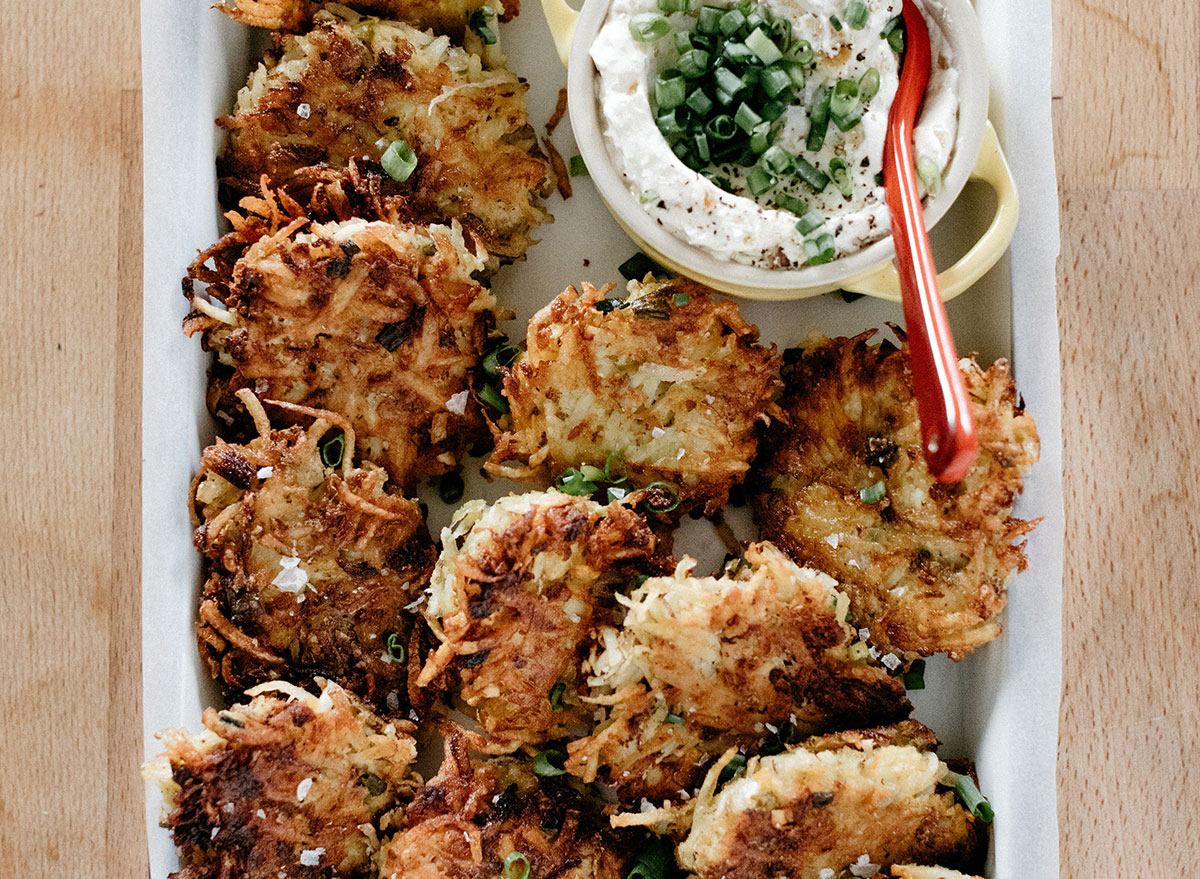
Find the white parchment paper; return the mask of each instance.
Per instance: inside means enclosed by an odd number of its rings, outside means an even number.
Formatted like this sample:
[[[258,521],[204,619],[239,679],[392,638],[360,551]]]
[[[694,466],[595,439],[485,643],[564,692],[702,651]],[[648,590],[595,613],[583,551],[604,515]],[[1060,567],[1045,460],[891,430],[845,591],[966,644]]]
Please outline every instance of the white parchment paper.
[[[975,0],[988,46],[992,78],[992,112],[1018,181],[1023,210],[1010,256],[948,308],[960,352],[1013,359],[1017,381],[1042,435],[1042,455],[1017,506],[1017,515],[1044,518],[1028,545],[1031,566],[1012,583],[1005,635],[961,663],[930,661],[926,690],[915,694],[916,716],[939,732],[944,755],[975,757],[984,790],[995,806],[991,874],[996,879],[1048,879],[1058,874],[1055,768],[1061,665],[1061,576],[1062,542],[1060,396],[1055,298],[1058,216],[1050,120],[1051,13],[1049,0]],[[206,361],[196,341],[184,339],[179,326],[188,309],[179,284],[189,260],[221,233],[213,160],[221,141],[212,119],[228,110],[252,63],[249,31],[209,8],[207,0],[142,0],[144,123],[143,653],[145,753],[149,758],[161,749],[153,733],[165,727],[200,728],[200,712],[219,698],[197,658],[192,620],[202,569],[192,545],[186,493],[201,450],[214,435],[203,401]],[[503,270],[494,285],[500,299],[517,313],[509,335],[520,336],[530,315],[572,282],[621,282],[616,269],[635,249],[606,211],[587,178],[574,178],[574,198],[549,202],[557,223],[543,229],[527,261]],[[848,304],[833,296],[792,303],[747,303],[742,311],[762,328],[764,340],[786,348],[812,333],[848,334],[889,321],[902,322],[899,306],[865,299]],[[529,2],[519,19],[500,28],[510,67],[531,81],[530,118],[540,131],[566,78],[536,3]],[[963,252],[990,219],[991,195],[982,184],[972,184],[934,232],[935,255],[943,266]],[[157,826],[162,800],[152,786],[146,800],[152,878],[162,879],[178,866],[168,834]],[[722,555],[706,523],[685,522],[675,546],[712,566]],[[520,488],[503,480],[488,484],[472,469],[467,472],[467,495],[493,499]],[[434,534],[451,514],[427,488]],[[553,138],[564,157],[577,153],[566,121]],[[729,518],[744,537],[751,528],[743,509]]]

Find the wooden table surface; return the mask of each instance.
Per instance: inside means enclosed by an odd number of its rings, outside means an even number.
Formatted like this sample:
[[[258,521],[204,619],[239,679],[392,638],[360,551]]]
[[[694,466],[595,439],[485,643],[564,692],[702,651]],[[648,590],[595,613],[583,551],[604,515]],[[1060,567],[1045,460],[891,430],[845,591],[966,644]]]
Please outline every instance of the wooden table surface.
[[[8,7],[0,37],[0,303],[15,320],[0,330],[0,367],[9,413],[0,429],[0,619],[8,628],[0,642],[0,875],[131,878],[146,874],[141,779],[139,568],[141,258],[139,49],[136,0],[101,3],[65,2]],[[1192,733],[1199,721],[1200,540],[1191,503],[1200,500],[1200,406],[1193,347],[1200,342],[1200,246],[1200,4],[1192,0],[1057,0],[1055,121],[1062,222],[1059,301],[1063,381],[1067,545],[1064,590],[1064,687],[1058,764],[1063,877],[1175,878],[1200,874],[1200,756]]]

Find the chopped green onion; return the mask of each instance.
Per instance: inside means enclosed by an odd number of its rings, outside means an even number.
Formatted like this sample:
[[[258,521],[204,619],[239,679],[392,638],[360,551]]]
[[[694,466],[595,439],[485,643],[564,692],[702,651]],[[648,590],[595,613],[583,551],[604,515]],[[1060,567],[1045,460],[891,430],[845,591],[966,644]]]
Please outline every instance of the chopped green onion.
[[[773,100],[766,103],[762,108],[761,113],[766,121],[773,122],[780,118],[786,110],[786,105],[777,100]]]
[[[790,194],[780,192],[775,197],[775,202],[777,206],[798,216],[802,216],[809,206],[805,201]]]
[[[850,79],[838,79],[830,98],[829,111],[831,115],[848,115],[858,104],[858,97],[859,89],[857,81]]]
[[[745,769],[747,762],[746,756],[738,752],[726,765],[722,770],[718,779],[718,784],[723,784]]]
[[[815,192],[820,193],[825,189],[829,182],[829,176],[803,158],[797,157],[797,176]]]
[[[629,492],[629,490],[625,488],[613,486],[608,486],[606,492],[609,503],[618,502],[625,499]]]
[[[406,658],[406,649],[399,633],[394,632],[389,634],[386,640],[386,651],[390,659],[398,663],[403,663]]]
[[[439,481],[439,496],[444,503],[451,504],[455,503],[463,497],[465,487],[463,477],[458,473],[447,473],[442,476]]]
[[[728,11],[721,15],[718,22],[718,30],[727,37],[734,36],[746,23],[746,17],[741,11],[735,8]]]
[[[690,32],[685,31],[675,31],[672,36],[673,44],[677,52],[681,55],[692,49],[693,45]]]
[[[832,90],[826,86],[821,86],[816,91],[810,113],[810,127],[806,141],[806,149],[810,152],[819,152],[823,147],[827,131]]]
[[[936,162],[928,156],[921,156],[916,163],[916,170],[929,195],[935,196],[941,192],[943,184],[941,172]]]
[[[578,468],[584,479],[593,482],[598,482],[603,481],[605,476],[604,471],[599,468],[592,465],[585,464]]]
[[[518,851],[514,851],[505,856],[503,872],[505,879],[528,879],[530,872],[530,862],[528,858],[524,853]]]
[[[969,776],[947,771],[940,783],[949,786],[953,786],[964,807],[978,819],[986,823],[991,823],[994,818],[994,813],[990,804],[980,791],[974,781]]]
[[[772,98],[779,98],[790,93],[793,87],[793,80],[787,69],[777,66],[769,68],[763,72],[760,83],[764,91]]]
[[[417,158],[411,147],[402,138],[391,142],[380,158],[380,162],[385,172],[393,179],[399,182],[403,182],[410,178],[418,163]]]
[[[667,723],[675,725],[685,725],[685,718],[678,714],[672,713],[668,713],[665,719]]]
[[[756,28],[746,37],[745,44],[765,65],[773,64],[782,58],[782,53],[768,35],[760,28]]]
[[[671,499],[667,504],[663,505],[656,504],[647,499],[643,501],[645,508],[651,512],[658,513],[666,513],[671,512],[678,508],[681,502],[676,488],[669,483],[657,481],[651,483],[644,488],[648,492],[654,492],[661,491],[669,494]]]
[[[690,10],[690,0],[657,0],[657,5],[659,9],[665,13],[680,12],[685,12]]]
[[[668,110],[678,106],[685,101],[687,92],[685,79],[679,70],[673,68],[664,71],[655,78],[655,98],[660,110]]]
[[[810,265],[820,265],[832,261],[836,255],[836,244],[832,235],[826,233],[805,241],[806,256]]]
[[[716,88],[724,91],[735,98],[743,92],[747,87],[746,82],[736,75],[736,74],[724,67],[718,67],[714,72],[713,77]]]
[[[925,686],[924,674],[926,665],[925,659],[917,659],[912,662],[908,670],[902,675],[902,680],[906,690],[923,690]]]
[[[498,41],[497,34],[488,26],[496,17],[495,11],[486,7],[474,11],[469,20],[469,28],[476,33],[485,45],[495,45]]]
[[[756,58],[755,54],[745,43],[737,41],[728,41],[722,49],[722,57],[731,62],[738,65],[747,65],[752,63]],[[743,76],[749,82],[756,71],[752,68],[744,71]]]
[[[623,452],[616,450],[609,453],[606,459],[603,473],[605,482],[616,485],[625,482],[628,477],[628,471]],[[686,298],[683,304],[678,301],[678,295],[686,296],[688,294],[676,294],[676,305],[686,304]]]
[[[342,464],[344,456],[346,444],[345,432],[339,431],[320,444],[319,450],[321,460],[325,467],[336,468]]]
[[[904,23],[901,15],[897,15],[891,19],[880,34],[881,37],[887,40],[891,49],[897,54],[903,54],[905,49],[905,42],[906,32]]]
[[[707,139],[703,133],[697,133],[691,137],[691,147],[699,162],[706,166],[709,163],[711,155]]]
[[[659,113],[656,117],[655,122],[660,132],[670,141],[677,138],[682,135],[685,131],[684,127],[680,124],[674,109],[670,109]]]
[[[738,107],[733,117],[735,123],[744,131],[748,134],[752,132],[754,128],[763,122],[762,117],[757,113],[746,103],[742,103]]]
[[[879,502],[886,494],[886,485],[884,480],[879,480],[873,484],[862,489],[859,492],[860,498],[863,503],[872,504]]]
[[[639,197],[640,204],[647,204],[656,202],[662,200],[658,192],[654,190],[644,190]]]
[[[629,24],[629,31],[634,40],[640,42],[653,42],[666,35],[670,30],[670,24],[664,16],[656,13],[642,13],[631,17]]]
[[[795,226],[802,234],[807,235],[819,228],[825,223],[825,216],[818,211],[814,210],[803,215]]]
[[[841,131],[848,131],[860,124],[862,117],[862,106],[858,104],[850,113],[845,115],[831,114],[830,118]]]
[[[783,61],[780,65],[788,74],[791,79],[794,86],[798,88],[802,87],[805,83],[807,76],[804,65],[799,62],[793,61]]]
[[[840,157],[833,157],[829,163],[829,172],[835,186],[844,198],[850,198],[853,193],[852,181],[850,179],[847,163]]]
[[[875,96],[879,90],[881,82],[880,73],[877,68],[872,67],[865,72],[859,81],[859,97],[861,101],[865,103]]]
[[[785,18],[781,17],[771,22],[770,26],[770,35],[773,41],[780,47],[786,48],[792,35],[792,27],[790,22]]]
[[[509,412],[509,406],[501,390],[494,385],[490,384],[485,384],[477,391],[477,397],[483,402],[492,408],[503,414]]]
[[[746,184],[752,195],[759,196],[764,194],[775,186],[777,182],[777,178],[768,171],[760,167],[756,167],[746,176]]]
[[[558,477],[555,484],[558,489],[565,494],[578,497],[588,497],[595,493],[599,487],[595,482],[588,480],[580,470],[575,468],[569,468]]]
[[[699,34],[717,34],[720,30],[720,20],[726,11],[718,7],[708,6],[703,6],[698,10],[696,30]]]
[[[485,373],[491,376],[499,376],[501,367],[509,367],[520,354],[521,348],[516,345],[508,344],[494,349],[485,356],[482,365]]]
[[[644,847],[634,866],[627,875],[625,879],[665,879],[670,865],[674,860],[674,848],[670,841],[656,836]]]
[[[701,49],[692,49],[679,56],[678,67],[686,77],[699,77],[707,71],[710,61],[710,53]]]
[[[566,690],[566,684],[562,682],[558,682],[551,688],[548,698],[552,711],[559,712],[563,711],[565,708],[563,697]]]
[[[746,18],[745,31],[750,32],[768,24],[768,20],[761,7],[756,6],[746,13]]]
[[[685,103],[688,108],[702,118],[707,118],[711,112],[714,106],[712,99],[700,88],[696,88],[688,97]]]
[[[589,172],[585,162],[581,155],[573,155],[569,162],[569,173],[571,177],[589,176]]]
[[[867,22],[869,13],[866,4],[861,0],[853,0],[847,5],[845,13],[847,26],[855,30],[860,30],[865,27]]]
[[[685,292],[677,292],[672,296],[672,301],[675,306],[683,306],[688,304],[690,300],[689,294]]]
[[[790,48],[789,57],[803,65],[808,65],[813,61],[815,54],[811,45],[808,40],[800,39]]]
[[[648,274],[659,273],[663,271],[661,267],[646,255],[638,251],[618,267],[619,273],[628,280],[641,280]]]
[[[840,20],[837,16],[830,16],[830,22],[833,27],[835,31],[839,31],[840,32],[843,28],[842,22]]]
[[[537,754],[533,762],[533,771],[538,775],[544,777],[553,777],[565,774],[566,770],[561,766],[565,763],[566,755],[563,751],[556,749],[545,749]]]
[[[772,145],[763,153],[760,161],[762,166],[774,175],[783,176],[793,174],[795,167],[796,157],[778,145]]]
[[[757,157],[766,151],[770,144],[770,123],[764,121],[758,125],[750,132],[749,149],[753,157],[750,162],[750,165],[757,161]]]

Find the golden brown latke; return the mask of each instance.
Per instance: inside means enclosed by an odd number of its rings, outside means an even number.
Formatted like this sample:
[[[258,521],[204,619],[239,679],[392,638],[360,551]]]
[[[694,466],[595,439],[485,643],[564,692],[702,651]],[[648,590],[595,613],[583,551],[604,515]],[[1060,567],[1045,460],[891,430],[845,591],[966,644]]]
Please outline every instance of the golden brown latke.
[[[243,214],[229,213],[236,229],[195,259],[189,270],[189,280],[208,283],[208,294],[224,305],[193,295],[194,310],[183,323],[186,334],[202,333],[204,345],[218,354],[210,388],[210,407],[230,425],[241,416],[234,392],[247,387],[262,397],[340,412],[354,426],[360,458],[385,465],[396,483],[410,490],[418,479],[458,469],[465,454],[486,433],[479,408],[470,391],[471,377],[494,322],[495,297],[472,277],[483,263],[457,226],[417,226],[353,220],[323,224],[310,221],[292,200],[266,192],[266,198],[243,199]]]
[[[257,400],[247,391],[240,392],[259,422],[260,436],[241,446],[219,440],[205,450],[191,496],[197,524],[195,543],[209,562],[209,575],[201,594],[197,631],[200,654],[230,696],[263,681],[285,679],[306,686],[317,676],[331,679],[392,714],[408,704],[405,650],[408,645],[414,616],[405,609],[426,587],[437,554],[417,503],[387,489],[387,471],[369,464],[355,468],[348,450],[338,466],[324,466],[321,446],[338,442],[339,427],[353,443],[353,430],[341,417],[328,412],[288,407],[313,421],[310,427],[271,428]]]
[[[581,702],[583,686],[581,667],[592,645],[592,630],[607,620],[615,604],[613,591],[627,583],[637,571],[655,566],[656,538],[641,515],[618,503],[603,507],[587,499],[552,491],[505,497],[489,507],[477,500],[464,505],[442,537],[442,552],[433,575],[424,614],[438,641],[415,684],[429,695],[454,694],[475,710],[483,733],[478,747],[491,752],[509,752],[581,731],[590,721],[594,708]]]
[[[502,4],[497,0],[347,0],[343,5],[355,10],[455,35],[461,35],[473,12],[485,6],[501,8],[500,19],[505,22],[516,16],[519,11],[519,0],[508,0]],[[250,26],[295,32],[310,27],[314,15],[325,6],[312,0],[219,0],[217,8],[234,19]]]
[[[902,682],[869,661],[865,649],[853,651],[856,633],[844,620],[847,602],[829,576],[798,567],[768,542],[748,547],[744,561],[720,578],[691,576],[695,562],[685,558],[672,576],[651,578],[620,602],[629,608],[621,627],[601,632],[602,651],[593,655],[588,665],[591,701],[610,706],[607,718],[590,738],[570,743],[567,768],[591,782],[595,777],[616,788],[623,803],[643,797],[658,800],[695,787],[709,763],[733,744],[755,752],[783,727],[785,743],[791,734],[896,720],[911,711]]]
[[[473,766],[463,738],[456,736],[446,741],[445,756],[438,774],[420,790],[407,810],[407,826],[382,847],[380,879],[499,879],[507,874],[519,875],[520,869],[505,870],[505,860],[514,853],[524,854],[530,876],[539,879],[623,879],[626,856],[613,841],[611,832],[602,827],[598,813],[590,811],[579,794],[557,778],[539,778],[513,758],[495,758]]]
[[[757,447],[756,423],[769,421],[779,364],[773,349],[757,345],[758,329],[744,321],[735,302],[716,298],[705,287],[683,279],[629,283],[629,298],[620,306],[604,297],[607,291],[584,284],[581,293],[572,286],[534,316],[529,325],[526,351],[507,372],[503,387],[511,408],[511,428],[497,433],[496,448],[487,466],[496,475],[547,484],[568,468],[587,464],[603,468],[611,452],[622,452],[632,484],[642,486],[657,480],[677,486],[685,509],[700,507],[711,515],[727,501],[730,489],[742,481]]]
[[[386,723],[335,683],[324,685],[320,699],[285,683],[262,685],[248,703],[220,711],[210,708],[202,715],[206,731],[194,736],[182,729],[162,732],[166,752],[145,765],[143,775],[161,785],[165,806],[164,826],[170,827],[183,868],[172,876],[183,879],[277,879],[282,875],[303,879],[374,876],[373,860],[378,849],[377,831],[388,824],[388,813],[409,799],[415,784],[408,770],[416,755],[411,723]]]
[[[870,629],[872,643],[881,651],[925,655],[943,651],[957,659],[998,635],[1009,576],[1027,566],[1020,539],[1036,525],[1010,516],[1010,508],[1040,450],[1036,428],[1019,399],[1005,360],[984,371],[971,359],[960,361],[979,438],[979,459],[963,480],[950,486],[933,480],[922,457],[919,421],[905,347],[869,344],[873,329],[852,338],[818,339],[806,344],[784,368],[785,394],[781,404],[787,418],[767,429],[752,481],[752,502],[763,537],[779,544],[798,562],[832,574],[850,598],[850,622]]]
[[[901,865],[897,864],[891,867],[890,876],[894,879],[980,879],[980,877],[972,876],[956,871],[936,866]]]
[[[382,174],[382,192],[396,216],[424,223],[456,218],[482,241],[489,253],[507,259],[519,258],[533,242],[530,230],[551,219],[538,200],[553,191],[555,181],[528,119],[525,98],[528,85],[507,70],[485,70],[479,57],[452,45],[449,40],[401,23],[359,16],[340,6],[317,12],[312,30],[304,35],[276,35],[276,49],[254,73],[239,94],[232,114],[217,121],[230,132],[229,145],[217,163],[227,203],[258,192],[262,175],[303,202],[324,172],[348,170],[351,160],[381,174],[380,158],[392,141],[405,140],[417,157],[416,171],[403,183]]]
[[[886,732],[865,732],[858,738],[862,746],[812,751],[802,745],[775,756],[751,759],[743,776],[732,780],[716,793],[721,763],[713,767],[696,802],[691,831],[677,851],[679,864],[702,879],[762,879],[784,875],[798,879],[820,879],[822,870],[832,870],[837,877],[850,876],[849,867],[869,863],[885,868],[895,863],[942,863],[967,870],[979,864],[986,837],[980,822],[958,802],[953,790],[936,788],[949,769],[930,750],[911,744],[890,744]],[[932,737],[910,732],[905,737],[914,741]]]

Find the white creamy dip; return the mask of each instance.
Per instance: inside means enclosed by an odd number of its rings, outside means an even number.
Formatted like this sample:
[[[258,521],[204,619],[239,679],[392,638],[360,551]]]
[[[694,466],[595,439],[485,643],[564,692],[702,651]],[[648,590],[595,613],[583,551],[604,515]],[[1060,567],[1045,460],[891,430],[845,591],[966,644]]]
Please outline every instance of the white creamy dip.
[[[879,182],[888,114],[898,86],[898,57],[880,34],[901,9],[901,0],[866,0],[870,18],[862,29],[834,28],[832,17],[844,15],[848,0],[766,0],[772,14],[789,19],[795,36],[810,42],[817,63],[776,127],[775,144],[825,170],[836,155],[847,163],[852,189],[849,199],[831,184],[821,194],[800,188],[792,190],[826,218],[821,227],[801,234],[795,214],[755,200],[741,184],[736,170],[725,174],[745,196],[725,191],[678,159],[656,126],[651,98],[655,75],[676,65],[678,56],[671,37],[641,43],[632,37],[628,23],[635,14],[660,12],[656,0],[613,0],[606,20],[590,51],[598,73],[596,88],[607,148],[617,170],[651,217],[675,236],[721,259],[764,268],[798,267],[806,262],[805,240],[824,234],[833,236],[838,256],[848,255],[889,234],[890,222],[884,187]],[[922,10],[936,9],[938,15],[927,15],[933,60],[924,106],[915,133],[915,156],[931,160],[944,172],[950,160],[958,128],[958,78],[951,51],[938,20],[946,15],[935,0],[922,0]],[[809,110],[817,89],[847,78],[859,79],[872,67],[880,74],[880,90],[863,108],[861,124],[844,133],[831,124],[820,152],[808,152]],[[674,30],[694,28],[695,15],[674,12],[667,16]],[[726,0],[693,0],[693,5],[733,6]]]

